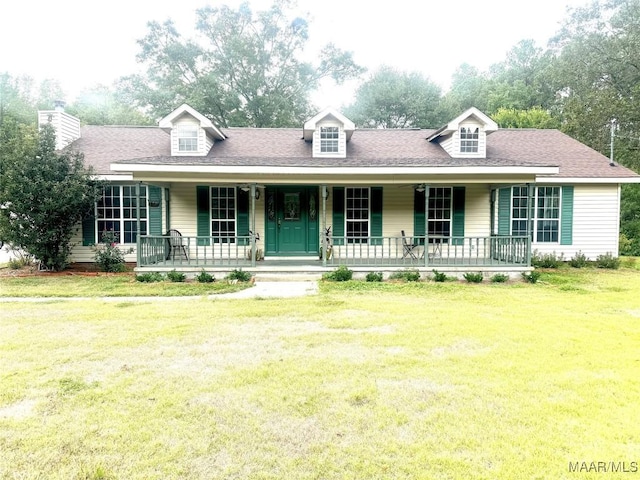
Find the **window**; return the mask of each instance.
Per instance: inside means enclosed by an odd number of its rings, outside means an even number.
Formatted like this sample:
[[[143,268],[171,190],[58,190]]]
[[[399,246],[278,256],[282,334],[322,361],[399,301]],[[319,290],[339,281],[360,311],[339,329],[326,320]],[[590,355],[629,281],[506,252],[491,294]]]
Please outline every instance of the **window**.
[[[99,238],[95,241],[100,242],[103,232],[112,231],[121,243],[135,243],[137,238],[137,186],[124,186],[112,185],[105,187],[103,195],[97,204],[97,233]],[[147,235],[147,190],[145,186],[139,186],[140,206],[139,210],[140,216],[140,235]]]
[[[533,239],[537,242],[550,243],[559,242],[560,216],[560,187],[537,187],[534,194],[533,203],[530,208],[530,231]],[[522,236],[527,234],[527,210],[528,202],[527,187],[513,187],[512,192],[512,210],[511,229],[512,235],[518,235]]]
[[[181,152],[196,152],[198,149],[198,128],[193,125],[183,125],[178,127],[178,150]]]
[[[370,191],[368,187],[354,187],[352,188],[346,188],[345,196],[346,204],[346,234],[348,243],[366,243],[369,235],[369,223]]]
[[[462,127],[460,130],[460,153],[478,153],[478,145],[479,131],[477,127],[474,131],[469,127]]]
[[[233,187],[211,187],[211,231],[214,238],[214,243],[234,243],[236,235],[236,189]]]
[[[320,138],[321,146],[320,151],[323,153],[338,153],[338,146],[339,131],[338,127],[320,127]]]
[[[428,234],[436,236],[445,236],[447,237],[451,235],[451,219],[452,191],[452,187],[431,187],[429,190],[428,213]],[[441,242],[443,239],[430,239],[430,242]]]

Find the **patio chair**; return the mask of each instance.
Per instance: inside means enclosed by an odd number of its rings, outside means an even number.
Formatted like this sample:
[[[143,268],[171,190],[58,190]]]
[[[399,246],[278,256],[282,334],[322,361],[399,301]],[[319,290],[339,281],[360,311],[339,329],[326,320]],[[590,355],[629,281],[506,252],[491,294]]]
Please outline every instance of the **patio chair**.
[[[188,256],[187,251],[183,242],[182,234],[178,230],[174,229],[170,229],[167,233],[168,252],[166,258],[168,260],[170,259],[175,260],[176,251],[180,253],[180,255],[184,255],[184,259],[188,260]]]
[[[417,259],[416,253],[414,251],[420,244],[415,243],[413,238],[410,244],[403,229],[402,231],[401,229],[403,248],[403,258],[409,257],[415,259]]]

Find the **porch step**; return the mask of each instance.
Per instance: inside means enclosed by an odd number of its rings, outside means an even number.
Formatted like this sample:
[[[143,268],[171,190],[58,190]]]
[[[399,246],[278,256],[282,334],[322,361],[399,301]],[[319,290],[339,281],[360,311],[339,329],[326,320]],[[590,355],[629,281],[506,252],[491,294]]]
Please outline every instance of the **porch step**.
[[[284,271],[282,272],[257,272],[254,277],[254,282],[294,282],[317,281],[321,279],[322,275],[321,273],[309,272],[288,272]]]

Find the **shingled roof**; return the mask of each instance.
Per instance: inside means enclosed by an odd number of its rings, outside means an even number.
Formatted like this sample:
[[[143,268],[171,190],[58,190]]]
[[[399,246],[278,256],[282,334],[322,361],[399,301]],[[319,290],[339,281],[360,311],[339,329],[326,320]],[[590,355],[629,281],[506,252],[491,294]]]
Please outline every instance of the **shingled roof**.
[[[437,130],[419,129],[356,129],[347,145],[347,158],[312,158],[311,144],[304,141],[301,128],[224,128],[225,140],[216,142],[205,157],[171,156],[170,135],[156,127],[84,126],[79,139],[70,146],[84,153],[86,163],[93,166],[100,175],[113,174],[109,164],[170,165],[246,166],[278,167],[283,166],[371,167],[420,166],[558,166],[559,174],[555,177],[580,178],[626,178],[639,177],[636,173],[622,166],[610,166],[608,158],[556,129],[501,129],[487,136],[487,158],[453,158],[437,143],[426,140]]]

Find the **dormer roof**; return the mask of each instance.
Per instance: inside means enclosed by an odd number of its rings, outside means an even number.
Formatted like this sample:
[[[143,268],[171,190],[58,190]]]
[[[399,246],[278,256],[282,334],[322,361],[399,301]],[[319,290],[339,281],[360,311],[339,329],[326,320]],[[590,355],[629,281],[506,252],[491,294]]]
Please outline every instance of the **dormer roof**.
[[[318,124],[326,120],[333,120],[341,123],[346,136],[346,140],[349,141],[355,129],[355,124],[350,120],[338,111],[332,108],[327,108],[316,115],[304,123],[303,130],[303,137],[305,141],[312,141],[314,133],[317,129]]]
[[[483,124],[483,131],[488,134],[498,130],[498,125],[489,117],[476,108],[475,107],[471,107],[460,115],[436,131],[426,139],[429,141],[437,140],[442,137],[446,137],[458,131],[460,124],[470,119],[474,119],[482,124]]]
[[[201,127],[216,140],[223,140],[227,137],[207,118],[188,105],[187,104],[183,104],[160,120],[159,125],[160,128],[168,132],[172,130],[176,121],[185,115],[189,115],[199,122]]]

